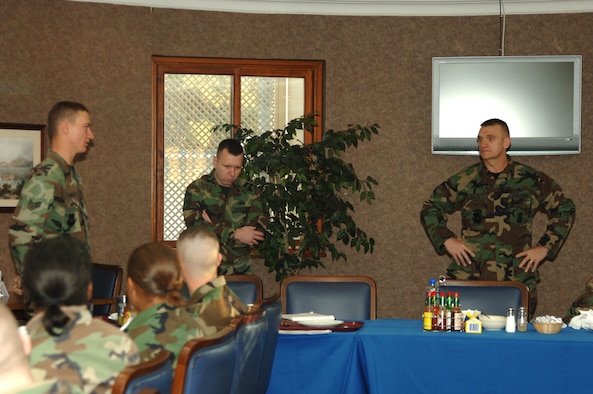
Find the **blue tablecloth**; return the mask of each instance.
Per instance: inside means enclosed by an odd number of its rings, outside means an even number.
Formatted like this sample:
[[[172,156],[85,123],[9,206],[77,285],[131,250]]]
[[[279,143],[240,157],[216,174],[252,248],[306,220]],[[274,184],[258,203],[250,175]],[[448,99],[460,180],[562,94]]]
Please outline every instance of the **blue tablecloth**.
[[[367,391],[363,377],[364,375],[356,348],[356,333],[349,332],[337,333],[327,334],[305,335],[279,335],[270,384],[267,393],[346,393],[359,394]]]
[[[592,393],[593,389],[588,380],[592,370],[593,346],[593,332],[566,328],[556,335],[539,334],[530,326],[528,332],[509,334],[504,331],[485,331],[481,334],[422,332],[421,321],[394,319],[365,321],[364,327],[355,332],[308,336],[280,334],[268,393],[477,393],[508,393],[512,392],[531,393]]]

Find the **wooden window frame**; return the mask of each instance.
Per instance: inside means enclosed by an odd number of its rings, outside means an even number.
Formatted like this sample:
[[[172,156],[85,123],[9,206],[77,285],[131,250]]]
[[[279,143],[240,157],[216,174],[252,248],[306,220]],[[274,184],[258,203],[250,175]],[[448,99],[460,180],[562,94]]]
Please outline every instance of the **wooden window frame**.
[[[240,96],[242,76],[305,78],[305,110],[303,115],[310,113],[315,113],[319,115],[318,124],[314,129],[313,134],[305,133],[305,144],[322,140],[323,126],[323,86],[325,62],[317,60],[271,60],[216,58],[201,58],[152,56],[152,75],[153,87],[152,91],[153,121],[152,196],[151,222],[152,226],[152,240],[158,242],[163,241],[174,247],[175,241],[164,241],[164,89],[164,76],[171,73],[192,74],[233,75],[232,124],[241,125],[241,107]]]

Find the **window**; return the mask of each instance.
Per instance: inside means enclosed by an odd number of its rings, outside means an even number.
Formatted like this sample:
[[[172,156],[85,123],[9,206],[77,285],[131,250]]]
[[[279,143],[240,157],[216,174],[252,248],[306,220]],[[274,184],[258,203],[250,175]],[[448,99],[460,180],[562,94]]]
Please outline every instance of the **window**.
[[[212,169],[212,161],[220,141],[231,136],[214,134],[212,130],[214,126],[227,123],[262,131],[283,127],[290,120],[311,112],[323,114],[322,83],[324,62],[320,61],[296,61],[161,57],[156,55],[153,59],[153,84],[155,88],[153,104],[154,128],[154,149],[152,229],[152,238],[156,241],[174,241],[185,228],[182,212],[183,201],[186,188],[191,182]],[[300,136],[306,144],[321,139],[321,121],[320,124],[313,135]]]

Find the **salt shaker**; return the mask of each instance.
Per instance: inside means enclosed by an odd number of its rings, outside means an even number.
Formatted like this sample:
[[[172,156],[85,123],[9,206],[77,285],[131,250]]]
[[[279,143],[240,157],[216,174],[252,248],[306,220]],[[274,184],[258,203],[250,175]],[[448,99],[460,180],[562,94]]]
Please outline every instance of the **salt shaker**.
[[[514,309],[513,307],[508,307],[506,320],[505,331],[508,333],[515,333],[516,331],[516,323]]]
[[[527,330],[527,325],[528,321],[527,312],[525,307],[520,307],[517,322],[517,331],[520,332],[526,332]]]

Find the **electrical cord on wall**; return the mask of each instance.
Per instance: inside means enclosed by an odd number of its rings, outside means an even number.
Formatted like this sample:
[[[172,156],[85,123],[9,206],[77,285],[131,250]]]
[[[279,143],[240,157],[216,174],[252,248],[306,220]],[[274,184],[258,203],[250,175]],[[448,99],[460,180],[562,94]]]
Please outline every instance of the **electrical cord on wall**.
[[[506,15],[504,9],[503,1],[499,0],[499,6],[500,28],[500,38],[499,55],[501,56],[505,56],[504,49],[505,38],[506,20]]]

